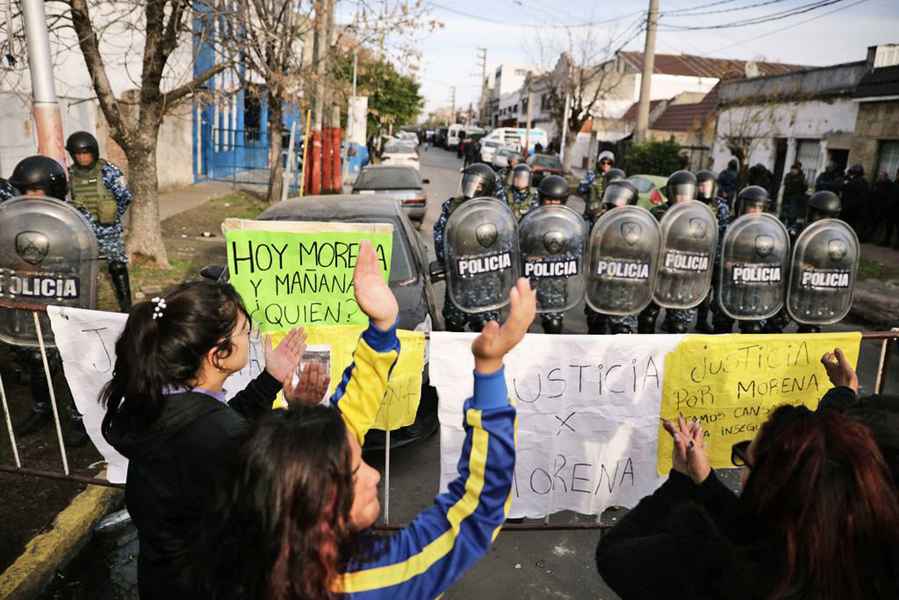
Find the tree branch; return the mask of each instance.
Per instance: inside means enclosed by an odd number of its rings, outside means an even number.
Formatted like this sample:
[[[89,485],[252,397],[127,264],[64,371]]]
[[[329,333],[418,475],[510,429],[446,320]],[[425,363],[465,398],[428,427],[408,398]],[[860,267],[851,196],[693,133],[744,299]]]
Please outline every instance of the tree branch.
[[[228,64],[220,63],[208,69],[190,81],[162,95],[163,105],[169,108],[175,105],[181,100],[203,85],[207,81],[216,75],[224,71],[228,68]]]

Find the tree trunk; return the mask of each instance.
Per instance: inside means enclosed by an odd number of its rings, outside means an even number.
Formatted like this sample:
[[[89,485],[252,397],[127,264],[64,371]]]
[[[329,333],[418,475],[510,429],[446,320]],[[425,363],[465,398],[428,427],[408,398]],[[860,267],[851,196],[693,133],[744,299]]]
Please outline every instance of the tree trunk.
[[[158,197],[158,187],[155,138],[155,132],[147,137],[155,143],[129,145],[124,149],[128,160],[128,185],[134,197],[130,210],[130,230],[127,241],[127,249],[130,256],[140,255],[154,260],[160,268],[169,268],[166,249],[162,238]]]
[[[280,202],[282,193],[284,168],[282,160],[282,123],[283,113],[281,100],[268,93],[268,125],[270,142],[269,147],[269,157],[270,175],[268,189],[268,199],[271,204]]]
[[[564,156],[562,167],[564,175],[571,173],[571,166],[573,158],[572,154],[577,141],[577,133],[572,134],[571,130],[569,131],[565,141]]]

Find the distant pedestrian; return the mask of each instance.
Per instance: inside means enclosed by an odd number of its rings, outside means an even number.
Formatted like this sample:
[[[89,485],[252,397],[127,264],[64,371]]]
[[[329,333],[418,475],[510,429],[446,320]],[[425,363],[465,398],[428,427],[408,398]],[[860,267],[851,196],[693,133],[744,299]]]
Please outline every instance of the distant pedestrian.
[[[897,174],[892,186],[892,194],[886,208],[886,218],[884,219],[886,230],[885,235],[880,245],[889,246],[893,244],[892,240],[895,232],[897,234],[894,248],[899,249],[899,170],[897,170]]]
[[[792,166],[790,170],[785,176],[783,182],[783,219],[788,228],[801,216],[805,214],[805,206],[807,198],[807,192],[808,184],[802,169],[802,162],[796,161]]]
[[[728,200],[732,205],[736,192],[738,184],[738,161],[731,158],[726,169],[721,171],[718,177],[718,186],[719,194]]]
[[[842,217],[856,232],[861,242],[866,241],[868,225],[865,212],[869,209],[869,186],[864,176],[864,167],[857,163],[848,170],[847,176],[842,185],[842,194],[843,208]]]
[[[894,183],[890,179],[888,174],[884,169],[873,184],[870,195],[870,204],[865,216],[865,237],[872,241],[882,239],[879,235],[882,225],[886,228],[894,193]]]

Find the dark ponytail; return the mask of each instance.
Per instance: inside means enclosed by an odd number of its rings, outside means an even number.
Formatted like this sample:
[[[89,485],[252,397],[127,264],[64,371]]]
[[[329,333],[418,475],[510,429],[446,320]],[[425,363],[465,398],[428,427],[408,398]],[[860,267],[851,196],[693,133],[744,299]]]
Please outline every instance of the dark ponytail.
[[[102,390],[99,401],[107,408],[108,416],[122,415],[128,418],[136,428],[146,427],[158,418],[162,408],[165,387],[190,388],[195,381],[206,354],[215,347],[220,359],[226,358],[234,348],[230,339],[242,313],[250,322],[250,317],[240,297],[231,284],[197,281],[182,284],[165,294],[163,298],[165,305],[158,318],[153,319],[157,304],[151,301],[138,303],[131,310],[124,330],[116,343],[116,360],[112,378]]]

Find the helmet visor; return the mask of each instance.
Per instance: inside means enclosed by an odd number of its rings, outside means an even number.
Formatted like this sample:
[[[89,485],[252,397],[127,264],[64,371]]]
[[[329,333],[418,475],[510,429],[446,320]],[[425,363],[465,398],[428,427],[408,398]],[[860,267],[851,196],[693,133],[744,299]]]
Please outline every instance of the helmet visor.
[[[669,202],[672,204],[689,201],[695,198],[696,185],[692,183],[683,183],[668,186],[669,198]]]
[[[529,172],[525,170],[517,170],[513,175],[512,184],[514,188],[520,189],[524,189],[529,187],[531,177]]]
[[[617,185],[609,185],[605,191],[603,197],[603,202],[610,207],[618,207],[625,206],[631,203],[634,198],[634,195],[633,191],[623,186]]]
[[[715,191],[715,181],[710,179],[699,182],[697,187],[698,193],[698,197],[703,198],[701,199],[709,200],[713,198]]]
[[[485,188],[485,178],[479,174],[467,174],[463,176],[461,184],[461,191],[463,196],[470,199],[483,195],[483,191]]]

